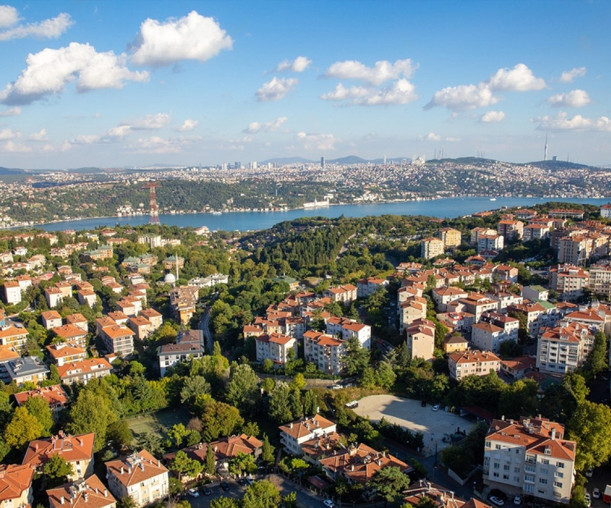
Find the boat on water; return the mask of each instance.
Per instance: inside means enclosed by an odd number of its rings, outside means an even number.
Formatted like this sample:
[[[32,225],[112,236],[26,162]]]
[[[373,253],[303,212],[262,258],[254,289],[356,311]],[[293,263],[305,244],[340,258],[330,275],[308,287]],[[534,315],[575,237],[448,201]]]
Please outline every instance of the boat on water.
[[[490,201],[496,201],[496,198],[490,198]]]
[[[218,215],[216,216],[222,215],[222,212],[220,211],[216,211],[212,212],[212,215]]]

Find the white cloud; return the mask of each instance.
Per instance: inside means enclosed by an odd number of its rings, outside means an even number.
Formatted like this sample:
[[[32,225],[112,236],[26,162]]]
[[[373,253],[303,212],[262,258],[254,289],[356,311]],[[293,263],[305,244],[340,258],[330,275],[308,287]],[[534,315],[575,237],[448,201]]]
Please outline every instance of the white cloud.
[[[170,114],[164,113],[153,114],[147,115],[139,119],[131,121],[126,121],[121,124],[121,126],[128,126],[134,130],[153,130],[160,129],[164,127],[170,123],[171,119]]]
[[[492,91],[488,85],[484,83],[476,85],[462,85],[451,87],[447,87],[436,92],[431,100],[425,107],[426,110],[436,106],[444,106],[449,109],[455,111],[463,111],[492,105],[498,102],[498,98],[493,96]]]
[[[46,141],[48,140],[46,128],[43,128],[39,131],[31,134],[28,138],[29,140],[34,141]]]
[[[582,107],[590,103],[590,99],[588,94],[585,90],[577,89],[566,93],[555,94],[548,98],[547,102],[555,107]]]
[[[335,78],[360,80],[376,86],[390,80],[401,78],[410,78],[418,66],[408,59],[396,60],[394,64],[386,60],[376,62],[373,67],[369,67],[358,61],[352,60],[334,63],[325,71],[325,76]]]
[[[563,71],[561,75],[560,80],[562,82],[568,83],[572,82],[575,78],[580,77],[584,77],[586,74],[586,67],[581,67],[577,68],[574,68],[568,71]]]
[[[559,112],[555,117],[551,116],[545,116],[534,119],[533,121],[539,123],[538,130],[554,130],[558,131],[569,130],[597,131],[606,132],[611,132],[611,119],[605,116],[603,116],[593,119],[588,118],[581,115],[576,115],[570,118],[566,112]]]
[[[258,122],[251,122],[247,128],[242,132],[246,133],[253,134],[261,132],[270,132],[275,131],[289,119],[286,117],[279,117],[269,122],[262,123]]]
[[[500,69],[491,77],[488,83],[492,90],[513,91],[524,91],[539,90],[545,87],[545,81],[541,78],[536,78],[531,71],[525,64],[519,63],[511,69],[506,68]]]
[[[176,130],[180,132],[186,132],[191,131],[197,127],[199,123],[199,120],[193,119],[186,119],[181,126],[175,129]]]
[[[106,137],[110,139],[117,139],[122,138],[130,134],[132,130],[132,126],[124,124],[112,128],[107,131]]]
[[[0,112],[0,117],[3,117],[16,116],[21,114],[21,108],[17,107],[12,107]]]
[[[260,89],[257,90],[256,94],[257,100],[261,102],[278,100],[284,98],[290,91],[294,89],[298,82],[297,78],[287,78],[289,79],[273,77],[270,81],[263,84]]]
[[[317,150],[333,150],[337,141],[333,134],[313,134],[302,132],[296,134],[297,140],[301,141],[305,149],[310,150],[316,149]]]
[[[91,45],[72,42],[69,46],[58,49],[45,49],[35,54],[29,54],[26,60],[27,68],[23,71],[15,82],[8,84],[0,94],[0,102],[7,104],[29,104],[44,97],[62,92],[66,84],[76,80],[76,87],[79,92],[83,92],[103,88],[122,88],[126,81],[144,81],[148,79],[148,73],[130,71],[125,65],[124,57],[115,55],[112,51],[99,53]]]
[[[65,13],[61,13],[53,18],[47,19],[37,23],[31,23],[15,26],[13,22],[9,25],[4,24],[5,27],[10,27],[0,32],[0,41],[25,38],[30,36],[38,38],[58,38],[74,23],[69,14]],[[11,16],[3,18],[2,13],[0,10],[0,26],[9,21]],[[1,8],[7,6],[0,6]]]
[[[169,65],[182,60],[195,60],[203,62],[215,56],[222,50],[232,48],[232,40],[213,18],[203,16],[192,10],[187,16],[177,19],[170,18],[163,23],[152,19],[146,19],[141,25],[139,34],[132,46],[133,53],[130,60],[136,65],[159,66]]]
[[[136,151],[146,153],[169,154],[173,154],[182,152],[184,144],[184,140],[178,139],[167,139],[157,136],[153,136],[148,138],[140,138],[133,147]]]
[[[378,105],[407,104],[419,98],[415,93],[415,86],[406,79],[399,79],[386,88],[380,89],[357,86],[346,88],[341,83],[337,84],[334,90],[321,96],[322,100],[335,101],[348,101],[352,104],[361,105]]]
[[[430,132],[423,138],[427,141],[439,141],[441,140],[441,136],[432,132]]]
[[[481,122],[486,123],[498,123],[503,121],[505,117],[505,112],[501,111],[488,111],[484,113],[480,119]]]
[[[0,130],[0,141],[8,140],[13,139],[20,137],[20,133],[11,129],[2,129],[4,130]]]
[[[26,145],[22,143],[16,143],[11,140],[6,142],[2,148],[3,151],[8,152],[15,153],[19,153],[30,152],[31,148]]]
[[[0,5],[0,28],[5,28],[10,27],[18,23],[19,19],[18,11],[15,7],[7,5]]]
[[[298,72],[302,72],[306,70],[309,66],[311,64],[311,60],[304,56],[299,56],[292,61],[287,60],[283,60],[276,68],[276,72],[289,71]]]

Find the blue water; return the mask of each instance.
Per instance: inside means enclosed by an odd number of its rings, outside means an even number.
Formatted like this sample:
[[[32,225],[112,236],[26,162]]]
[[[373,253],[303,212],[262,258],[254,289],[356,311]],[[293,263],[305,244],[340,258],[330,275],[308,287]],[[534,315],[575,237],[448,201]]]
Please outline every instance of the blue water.
[[[299,209],[282,212],[238,212],[219,215],[206,214],[160,215],[160,223],[185,227],[194,227],[207,226],[210,230],[241,231],[266,229],[278,223],[303,217],[320,216],[335,218],[343,215],[347,217],[358,217],[388,215],[421,215],[442,218],[455,218],[480,211],[496,209],[503,207],[527,207],[549,201],[558,201],[587,204],[600,205],[610,202],[610,199],[514,198],[499,198],[493,202],[484,197],[471,197],[467,198],[448,198],[426,201],[381,203],[377,204],[359,204],[341,205],[308,210]],[[148,215],[122,218],[112,217],[76,220],[53,223],[37,226],[48,231],[58,231],[70,229],[79,230],[87,230],[105,226],[124,225],[140,225],[149,223]]]

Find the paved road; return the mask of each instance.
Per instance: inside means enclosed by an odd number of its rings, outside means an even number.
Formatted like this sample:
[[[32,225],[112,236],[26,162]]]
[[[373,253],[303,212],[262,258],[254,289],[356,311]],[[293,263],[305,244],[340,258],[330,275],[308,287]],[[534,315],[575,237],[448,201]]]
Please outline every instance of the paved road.
[[[214,340],[212,332],[209,325],[210,323],[210,309],[211,308],[207,307],[200,321],[199,326],[200,330],[202,330],[204,335],[205,346],[208,353],[211,354],[213,350],[213,344]]]

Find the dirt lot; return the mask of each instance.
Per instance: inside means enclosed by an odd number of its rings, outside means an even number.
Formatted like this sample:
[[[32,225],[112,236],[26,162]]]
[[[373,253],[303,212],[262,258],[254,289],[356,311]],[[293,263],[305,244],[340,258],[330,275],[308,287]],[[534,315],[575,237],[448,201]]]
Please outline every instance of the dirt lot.
[[[443,439],[446,434],[453,434],[458,430],[468,432],[474,427],[473,423],[455,414],[445,412],[443,406],[437,411],[433,411],[431,405],[422,408],[420,401],[403,398],[392,395],[372,395],[359,400],[359,407],[353,410],[359,415],[378,423],[383,416],[386,421],[400,425],[412,431],[421,432],[424,436],[425,449],[424,454],[429,455],[435,454],[435,441],[438,451],[448,446],[448,442],[444,444]]]

